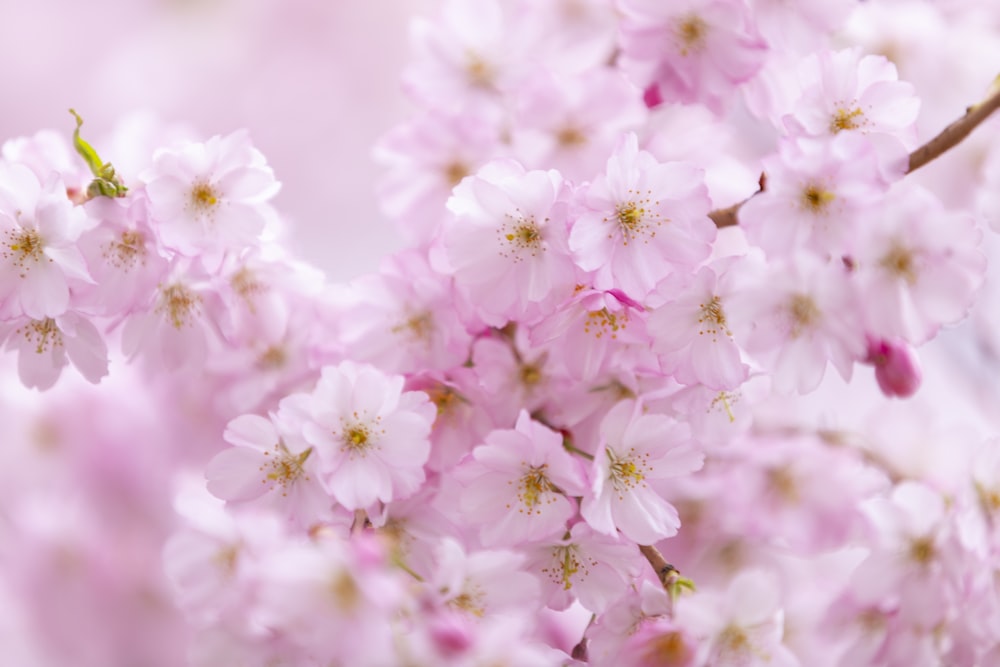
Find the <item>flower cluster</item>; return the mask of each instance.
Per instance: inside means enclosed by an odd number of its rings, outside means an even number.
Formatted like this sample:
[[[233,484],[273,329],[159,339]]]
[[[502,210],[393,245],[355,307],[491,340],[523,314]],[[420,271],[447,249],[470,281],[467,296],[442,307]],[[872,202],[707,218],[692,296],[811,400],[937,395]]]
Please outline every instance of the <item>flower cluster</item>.
[[[244,132],[160,148],[136,174],[118,173],[76,134],[72,146],[47,133],[5,144],[0,165],[0,331],[27,387],[50,388],[70,360],[91,383],[108,374],[108,340],[133,361],[162,433],[155,499],[132,487],[127,496],[147,501],[166,574],[148,584],[159,600],[171,596],[187,624],[186,659],[193,665],[437,665],[600,666],[990,665],[999,655],[1000,601],[993,573],[1000,546],[1000,447],[979,433],[950,440],[888,400],[917,394],[923,377],[916,350],[966,316],[987,273],[978,219],[913,179],[917,152],[919,97],[886,56],[826,47],[849,16],[871,10],[844,2],[805,1],[798,14],[768,0],[577,0],[446,0],[439,20],[414,24],[415,59],[403,82],[419,110],[375,151],[388,169],[380,200],[410,246],[386,258],[379,270],[345,285],[330,285],[282,251],[274,175]],[[28,535],[60,522],[25,501],[0,517],[0,534]],[[840,423],[825,410],[844,396],[879,406],[871,422]],[[96,561],[92,544],[79,537],[64,548],[74,563]],[[122,485],[129,476],[105,461],[101,477]],[[858,364],[874,366],[874,382],[850,381]],[[41,595],[30,611],[41,617],[57,603]],[[18,562],[28,593],[41,576]],[[988,212],[994,199],[985,187],[976,200]],[[160,506],[174,485],[176,513]],[[94,536],[114,535],[114,528],[95,521]],[[98,651],[76,664],[109,664]]]

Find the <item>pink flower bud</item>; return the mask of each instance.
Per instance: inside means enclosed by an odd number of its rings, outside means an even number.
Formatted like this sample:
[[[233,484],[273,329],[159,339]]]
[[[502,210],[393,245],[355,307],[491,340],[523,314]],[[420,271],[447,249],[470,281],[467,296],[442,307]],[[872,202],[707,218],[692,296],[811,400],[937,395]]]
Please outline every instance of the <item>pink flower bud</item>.
[[[912,396],[920,386],[922,379],[922,372],[918,358],[912,346],[902,341],[889,341],[869,337],[866,362],[875,366],[875,376],[881,390],[886,396],[906,398]]]

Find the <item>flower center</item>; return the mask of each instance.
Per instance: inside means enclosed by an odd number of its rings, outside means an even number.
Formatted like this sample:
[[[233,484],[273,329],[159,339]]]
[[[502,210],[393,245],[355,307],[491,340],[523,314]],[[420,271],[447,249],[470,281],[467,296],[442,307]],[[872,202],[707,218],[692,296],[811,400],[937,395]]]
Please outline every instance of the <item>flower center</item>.
[[[529,389],[537,385],[542,381],[544,377],[539,364],[525,363],[520,366],[519,374],[522,384]]]
[[[682,634],[676,631],[672,631],[659,636],[652,640],[644,652],[644,656],[648,660],[643,664],[670,665],[688,664],[691,656],[691,650],[685,642]]]
[[[844,105],[838,105],[830,122],[830,130],[833,134],[845,130],[855,130],[867,124],[867,120],[862,110],[855,104],[854,106]]]
[[[720,297],[713,295],[711,299],[706,303],[699,303],[699,317],[697,321],[700,326],[698,331],[699,335],[710,334],[714,336],[721,330],[726,336],[732,336],[731,332],[728,330],[726,317],[722,307]]]
[[[803,209],[817,214],[824,212],[830,203],[835,199],[835,195],[831,192],[815,184],[809,184],[802,193],[800,202]]]
[[[557,488],[547,477],[545,473],[547,464],[536,467],[529,467],[518,482],[518,500],[526,507],[528,515],[540,513],[540,510],[533,509],[542,502],[542,496],[547,493],[557,492]],[[524,513],[524,509],[519,508],[518,511]],[[555,501],[554,497],[550,502]]]
[[[452,186],[454,186],[461,182],[469,173],[468,167],[463,163],[459,161],[455,161],[446,165],[443,171],[446,181]]]
[[[628,317],[626,313],[618,314],[610,312],[605,308],[600,310],[588,312],[586,320],[584,322],[584,332],[589,334],[593,332],[595,338],[600,339],[606,332],[610,332],[610,339],[616,339],[618,331],[626,329],[628,321]]]
[[[172,325],[178,330],[190,324],[193,319],[198,313],[198,308],[201,298],[185,286],[181,284],[175,283],[161,288],[159,304],[155,311],[161,314],[166,313]]]
[[[312,452],[312,446],[298,455],[292,454],[280,439],[274,448],[276,455],[265,464],[260,467],[261,472],[265,472],[265,478],[262,482],[270,481],[282,487],[282,496],[286,496],[288,487],[293,484],[301,478],[309,479],[303,468],[305,462]],[[271,457],[271,452],[264,452],[265,456]]]
[[[427,311],[422,312],[411,316],[402,323],[392,327],[391,332],[395,334],[403,333],[407,333],[409,338],[414,341],[418,341],[429,342],[434,329],[433,320],[431,313]]]
[[[209,211],[218,204],[218,197],[216,192],[210,184],[205,181],[196,181],[190,193],[190,202],[195,211],[199,213],[204,213]]]
[[[930,537],[922,537],[913,540],[910,545],[909,552],[910,559],[916,563],[922,566],[928,565],[936,556],[936,552],[933,541]]]
[[[581,557],[578,546],[573,544],[554,547],[552,551],[552,566],[542,568],[542,573],[549,577],[553,582],[561,585],[564,590],[570,590],[573,585],[573,576],[578,575],[584,579],[589,573],[589,566],[596,565],[596,561],[591,560],[589,563]]]
[[[276,370],[282,368],[287,362],[288,356],[284,348],[279,345],[272,345],[262,352],[256,361],[256,367],[262,370]]]
[[[377,429],[382,417],[375,417],[373,424],[360,421],[358,413],[353,414],[355,421],[342,424],[339,437],[351,459],[356,455],[364,457],[373,449],[377,449],[379,434],[385,432]]]
[[[22,230],[18,231],[10,230],[6,232],[7,238],[6,244],[7,248],[3,253],[4,259],[13,259],[13,263],[20,268],[27,269],[26,262],[31,261],[36,262],[41,261],[44,255],[44,241],[37,230]]]
[[[634,448],[630,448],[627,456],[619,456],[612,448],[607,447],[605,451],[609,461],[609,469],[610,481],[619,494],[619,499],[623,498],[623,493],[644,485],[645,475],[650,469],[646,460],[648,455],[637,457]]]
[[[680,20],[675,26],[675,35],[679,43],[681,56],[686,56],[693,52],[698,52],[704,47],[708,26],[702,18],[696,15],[691,15]]]
[[[501,232],[503,241],[511,248],[513,252],[501,250],[500,254],[504,257],[510,257],[516,262],[522,261],[525,252],[532,257],[536,256],[539,250],[544,251],[543,240],[541,231],[533,218],[527,217],[516,217],[507,215],[513,222],[505,225]]]
[[[466,583],[466,590],[449,600],[447,604],[452,607],[480,618],[485,615],[485,594],[476,586],[472,586]]]
[[[23,336],[26,341],[34,345],[36,354],[42,354],[59,347],[63,346],[62,334],[53,318],[47,318],[43,320],[33,320],[16,330],[14,334]]]
[[[469,82],[474,86],[480,88],[489,88],[493,87],[495,76],[494,68],[480,56],[471,52],[467,54],[466,67],[466,72]]]
[[[818,322],[820,318],[820,312],[813,299],[809,296],[805,294],[794,294],[791,299],[788,308],[792,321],[791,334],[794,339],[803,334],[805,330],[813,328]]]
[[[640,200],[632,200],[617,204],[612,220],[616,223],[622,238],[623,245],[626,246],[640,236],[649,237],[643,241],[648,244],[648,238],[655,237],[656,229],[662,222],[658,215],[652,211],[652,207],[655,202],[649,198]],[[613,233],[609,233],[608,237],[613,239]],[[603,220],[608,223],[609,218]],[[630,190],[631,195],[636,193]]]
[[[566,148],[584,145],[587,141],[586,135],[582,131],[571,125],[566,125],[559,130],[556,135],[556,140],[559,145]]]
[[[901,278],[911,285],[915,284],[917,277],[917,273],[914,258],[912,251],[897,242],[889,250],[879,261],[879,265],[895,277]]]
[[[143,233],[137,231],[125,231],[121,233],[120,240],[109,243],[102,255],[114,266],[125,271],[129,271],[138,263],[143,263],[146,252]]]

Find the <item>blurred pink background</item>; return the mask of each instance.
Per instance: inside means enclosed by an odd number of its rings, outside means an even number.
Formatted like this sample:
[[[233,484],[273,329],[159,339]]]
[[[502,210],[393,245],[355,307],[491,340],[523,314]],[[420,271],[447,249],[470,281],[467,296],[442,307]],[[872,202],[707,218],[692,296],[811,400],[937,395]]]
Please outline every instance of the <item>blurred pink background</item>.
[[[400,245],[390,225],[378,211],[373,190],[380,171],[370,157],[374,141],[409,113],[398,82],[408,51],[406,23],[416,12],[428,12],[437,2],[426,0],[45,0],[0,0],[0,86],[6,102],[0,109],[0,141],[50,127],[70,134],[73,122],[66,109],[74,106],[86,119],[84,135],[98,147],[119,120],[136,111],[151,111],[164,123],[185,123],[203,138],[247,127],[284,186],[274,204],[289,219],[293,252],[339,281],[376,268],[379,257]],[[104,149],[101,156],[114,163],[115,155]]]

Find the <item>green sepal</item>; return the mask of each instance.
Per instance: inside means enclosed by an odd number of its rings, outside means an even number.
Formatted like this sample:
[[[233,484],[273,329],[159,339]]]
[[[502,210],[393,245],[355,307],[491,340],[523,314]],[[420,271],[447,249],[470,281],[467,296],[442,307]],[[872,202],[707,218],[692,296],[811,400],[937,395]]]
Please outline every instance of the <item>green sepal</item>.
[[[84,159],[95,178],[87,187],[87,195],[92,198],[97,196],[114,197],[124,197],[128,188],[122,184],[111,164],[103,162],[94,148],[80,136],[80,128],[84,122],[74,109],[69,109],[76,120],[76,127],[73,133],[73,142],[75,150]]]

